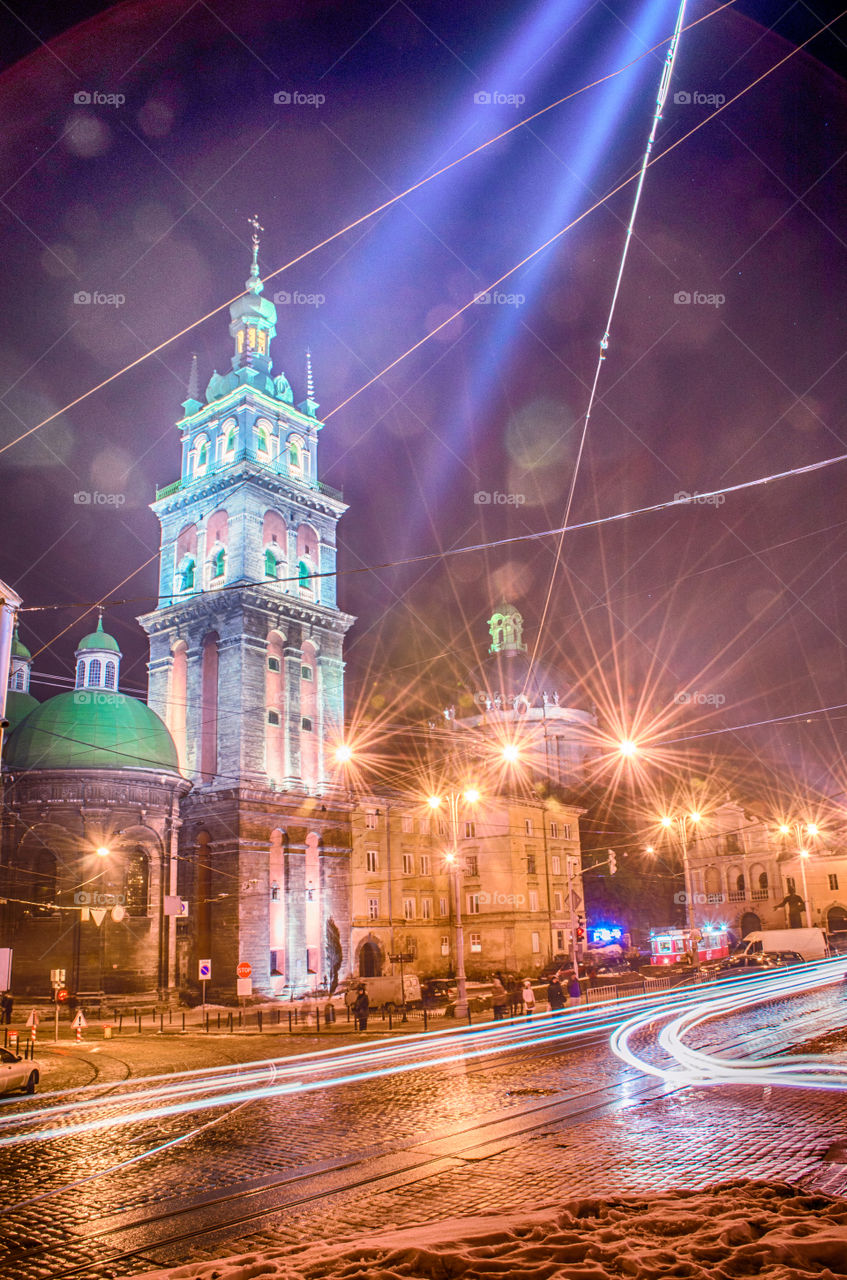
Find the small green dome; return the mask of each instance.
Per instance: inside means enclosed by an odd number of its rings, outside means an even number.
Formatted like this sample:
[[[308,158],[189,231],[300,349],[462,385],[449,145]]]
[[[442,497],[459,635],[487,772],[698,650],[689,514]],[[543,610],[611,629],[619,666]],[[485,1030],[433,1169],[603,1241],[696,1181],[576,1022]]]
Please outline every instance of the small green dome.
[[[165,723],[144,703],[127,695],[91,687],[62,693],[35,707],[9,737],[6,755],[7,767],[14,770],[65,769],[151,769],[179,773],[176,748]]]
[[[31,661],[32,657],[31,653],[25,645],[20,641],[17,626],[15,626],[13,634],[11,649],[11,657],[23,659],[27,662]]]
[[[12,733],[31,711],[42,705],[29,693],[21,690],[9,689],[7,693],[5,717],[9,723],[8,735]]]
[[[94,649],[112,651],[120,654],[119,645],[113,637],[104,631],[101,616],[95,631],[83,637],[77,646],[76,652]]]

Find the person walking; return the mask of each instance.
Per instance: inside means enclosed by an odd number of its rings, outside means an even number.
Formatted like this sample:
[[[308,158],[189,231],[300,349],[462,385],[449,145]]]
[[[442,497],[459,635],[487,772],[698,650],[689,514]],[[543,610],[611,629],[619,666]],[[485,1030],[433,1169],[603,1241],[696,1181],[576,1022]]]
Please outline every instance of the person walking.
[[[536,1003],[535,993],[530,978],[524,979],[521,991],[521,996],[524,1015],[528,1018],[532,1018]]]
[[[508,985],[509,1003],[509,1013],[511,1017],[516,1017],[522,1012],[522,984],[518,975],[510,978]]]
[[[569,976],[567,986],[567,1001],[568,1007],[573,1007],[581,1004],[581,985],[576,973],[572,971]]]
[[[11,1022],[13,1007],[13,998],[10,992],[5,992],[0,1001],[0,1010],[2,1010],[2,1021],[8,1026]]]
[[[557,974],[551,980],[548,986],[546,995],[549,1007],[551,1013],[560,1013],[564,1011],[565,1005],[565,992],[559,980]]]
[[[498,971],[493,980],[492,987],[492,1002],[494,1021],[503,1020],[504,1014],[509,1001],[509,996],[501,976]]]
[[[363,1031],[367,1030],[367,1025],[369,1013],[369,1000],[366,989],[364,985],[360,985],[358,991],[356,999],[353,1005],[353,1011],[356,1021],[356,1026],[358,1030]]]

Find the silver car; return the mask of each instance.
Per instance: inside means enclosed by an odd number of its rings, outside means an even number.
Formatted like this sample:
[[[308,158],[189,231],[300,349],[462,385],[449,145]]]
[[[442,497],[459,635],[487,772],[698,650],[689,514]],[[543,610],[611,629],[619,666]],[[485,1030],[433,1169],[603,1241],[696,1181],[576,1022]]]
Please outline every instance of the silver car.
[[[39,1080],[39,1066],[34,1060],[26,1060],[5,1049],[0,1047],[0,1095],[20,1090],[28,1094],[34,1093]]]

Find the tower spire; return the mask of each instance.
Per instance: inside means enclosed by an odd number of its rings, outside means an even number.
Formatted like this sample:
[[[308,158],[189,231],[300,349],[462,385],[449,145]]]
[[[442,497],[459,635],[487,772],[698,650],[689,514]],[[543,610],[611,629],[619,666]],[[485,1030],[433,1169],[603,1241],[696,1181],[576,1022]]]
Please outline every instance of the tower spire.
[[[248,224],[253,227],[252,242],[252,259],[249,278],[245,284],[246,291],[256,294],[262,292],[264,287],[259,275],[258,262],[258,253],[260,242],[259,232],[264,231],[264,227],[260,224],[257,214],[253,214],[248,220]]]
[[[186,390],[186,398],[182,403],[187,415],[191,414],[201,407],[198,362],[196,352],[192,356]]]
[[[306,353],[306,383],[307,399],[314,400],[314,383],[311,352],[310,347],[307,346]]]

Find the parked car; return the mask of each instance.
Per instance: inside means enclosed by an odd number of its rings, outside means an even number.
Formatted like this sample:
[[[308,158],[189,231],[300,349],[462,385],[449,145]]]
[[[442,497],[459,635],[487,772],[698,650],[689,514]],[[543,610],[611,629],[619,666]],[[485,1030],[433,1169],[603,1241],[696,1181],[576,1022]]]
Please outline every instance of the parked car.
[[[806,963],[803,956],[798,952],[794,951],[777,951],[775,952],[766,952],[765,955],[771,958],[780,965],[784,966],[801,965]]]
[[[20,1090],[28,1094],[33,1094],[39,1081],[40,1073],[39,1066],[35,1060],[26,1060],[6,1049],[0,1047],[0,1094],[10,1093]]]
[[[772,954],[759,952],[754,954],[733,956],[711,963],[700,966],[700,974],[704,977],[712,977],[719,980],[730,978],[749,976],[751,973],[780,967],[780,963]]]
[[[448,1004],[456,997],[456,983],[445,979],[430,979],[421,984],[422,999],[425,1007],[430,1008]]]
[[[847,932],[843,931],[836,931],[829,934],[829,945],[832,952],[837,955],[843,955],[847,954]]]

